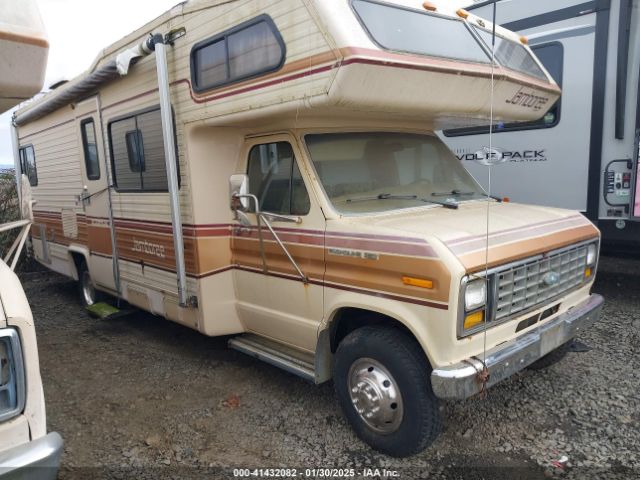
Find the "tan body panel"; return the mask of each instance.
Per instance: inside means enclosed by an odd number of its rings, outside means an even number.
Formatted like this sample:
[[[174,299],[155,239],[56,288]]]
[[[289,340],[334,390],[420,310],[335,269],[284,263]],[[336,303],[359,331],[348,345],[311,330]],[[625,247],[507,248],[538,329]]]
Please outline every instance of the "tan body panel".
[[[105,194],[95,195],[89,208],[77,200],[86,185],[91,194],[113,183],[108,125],[117,120],[159,105],[155,57],[145,57],[131,67],[129,74],[100,88],[98,97],[64,108],[19,128],[20,145],[34,144],[41,183],[32,189],[38,214],[33,234],[36,257],[42,261],[47,244],[51,254],[50,268],[72,276],[75,268],[68,248],[85,248],[100,288],[113,293],[111,227],[115,233],[122,297],[134,305],[214,336],[252,331],[309,352],[316,351],[318,336],[341,308],[361,308],[386,314],[407,326],[421,343],[433,366],[448,364],[477,353],[481,343],[477,337],[459,340],[456,333],[461,278],[482,265],[476,240],[485,218],[482,204],[470,202],[454,212],[431,206],[381,215],[346,217],[335,211],[323,191],[303,142],[304,133],[324,131],[396,131],[431,135],[434,127],[462,122],[485,122],[489,112],[488,95],[492,72],[488,64],[476,64],[381,50],[370,40],[345,2],[300,1],[248,1],[239,6],[216,0],[184,3],[103,51],[93,67],[103,65],[117,53],[145,39],[150,34],[184,27],[187,31],[168,51],[171,103],[174,112],[180,176],[179,197],[184,238],[188,293],[198,298],[198,308],[179,308],[168,192],[126,192],[112,189],[114,225],[110,225]],[[297,223],[272,222],[275,230],[309,281],[305,283],[267,229],[263,229],[264,262],[256,229],[242,227],[231,212],[228,182],[230,175],[246,172],[248,150],[255,144],[290,141],[310,199],[311,211]],[[279,70],[235,83],[196,93],[191,80],[190,55],[193,45],[265,12],[275,22],[286,44],[286,60]],[[564,228],[533,235],[526,227],[533,222],[566,222],[574,213],[512,205],[495,208],[500,220],[490,226],[490,257],[492,264],[526,258],[534,253],[598,236],[595,229],[572,219]],[[493,72],[495,83],[495,118],[530,120],[543,114],[510,102],[520,88],[544,97],[550,106],[559,95],[558,86],[498,67]],[[90,115],[96,120],[102,188],[86,177],[78,124]],[[493,346],[516,335],[514,321],[491,329],[486,338]],[[78,231],[76,238],[65,237],[62,212],[75,211]],[[432,289],[406,285],[402,276],[433,281]],[[573,293],[562,311],[587,294],[586,288]],[[509,227],[524,233],[519,240],[502,234]],[[39,238],[39,224],[46,225],[46,244]]]

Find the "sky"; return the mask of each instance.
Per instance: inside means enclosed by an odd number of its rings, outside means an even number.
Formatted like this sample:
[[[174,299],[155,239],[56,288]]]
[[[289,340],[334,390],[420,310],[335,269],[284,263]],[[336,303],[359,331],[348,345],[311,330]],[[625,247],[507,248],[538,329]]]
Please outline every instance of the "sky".
[[[181,0],[111,0],[104,2],[81,0],[37,0],[49,40],[50,48],[44,88],[58,80],[74,78],[89,67],[101,49],[123,37],[165,12]],[[13,165],[10,128],[11,110],[0,116],[0,165]],[[432,0],[438,5],[455,8],[471,3],[471,0]]]

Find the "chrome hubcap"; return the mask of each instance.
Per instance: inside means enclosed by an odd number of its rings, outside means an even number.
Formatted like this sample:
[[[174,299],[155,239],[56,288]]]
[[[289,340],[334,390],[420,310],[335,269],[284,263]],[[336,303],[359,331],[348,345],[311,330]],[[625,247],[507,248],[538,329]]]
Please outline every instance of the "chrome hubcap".
[[[85,270],[82,274],[82,291],[85,301],[87,305],[93,305],[95,302],[95,291],[93,283],[91,278],[89,272]]]
[[[402,396],[395,380],[388,370],[379,362],[370,358],[361,358],[354,362],[350,369],[348,377],[350,398],[356,411],[367,425],[375,431],[385,434],[390,434],[397,430],[402,422],[403,414],[403,407]]]

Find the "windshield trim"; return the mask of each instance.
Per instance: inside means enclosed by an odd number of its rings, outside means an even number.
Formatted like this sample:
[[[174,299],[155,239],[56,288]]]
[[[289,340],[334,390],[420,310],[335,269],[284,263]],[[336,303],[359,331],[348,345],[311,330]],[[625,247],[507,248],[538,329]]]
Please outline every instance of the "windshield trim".
[[[372,212],[354,213],[356,212],[345,212],[341,211],[336,208],[326,190],[314,163],[306,140],[307,135],[333,134],[370,133],[370,132],[421,135],[442,141],[433,131],[424,131],[413,129],[387,129],[378,127],[370,128],[357,128],[341,129],[328,127],[328,128],[309,129],[297,134],[296,136],[300,143],[301,149],[304,155],[307,166],[312,174],[312,182],[316,184],[320,190],[323,202],[330,210],[333,215],[338,218],[344,217],[353,218],[364,218],[400,214],[434,209],[438,208],[447,209],[441,205],[426,203],[410,207]],[[486,202],[488,198],[482,197],[476,197],[457,201],[456,204],[461,205],[479,201]],[[479,182],[467,171],[469,175],[478,187],[478,191],[486,195],[487,193]],[[489,201],[497,201],[489,197]],[[443,141],[443,145],[448,148]]]

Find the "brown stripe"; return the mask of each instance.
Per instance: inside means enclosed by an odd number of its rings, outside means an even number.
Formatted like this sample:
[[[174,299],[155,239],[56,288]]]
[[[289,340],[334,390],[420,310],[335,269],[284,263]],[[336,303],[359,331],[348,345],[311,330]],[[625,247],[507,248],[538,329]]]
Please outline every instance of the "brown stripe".
[[[344,57],[342,64],[347,65],[353,63],[367,63],[389,67],[413,69],[458,75],[463,74],[469,76],[485,78],[491,78],[492,74],[491,64],[486,64],[467,62],[461,62],[442,58],[395,53],[386,51],[354,47],[345,47],[340,49]],[[561,91],[559,87],[502,67],[495,67],[493,71],[494,80],[505,80],[516,81],[524,85],[560,96]],[[374,58],[361,58],[365,56]]]
[[[49,43],[47,39],[40,37],[35,37],[27,35],[14,32],[9,32],[0,30],[0,40],[4,40],[12,42],[31,45],[40,47],[45,48],[49,48]]]
[[[583,216],[574,219],[541,226],[531,229],[527,227],[507,233],[493,234],[489,235],[489,248],[494,248],[498,245],[510,243],[520,240],[524,240],[551,234],[572,228],[592,225]],[[486,238],[481,238],[452,247],[449,247],[453,253],[457,255],[468,254],[475,251],[484,251],[487,245]]]
[[[554,224],[576,219],[577,218],[585,218],[581,215],[574,215],[572,216],[528,224],[524,226],[515,227],[494,232],[489,235],[496,236],[515,231],[523,230],[545,225]],[[479,235],[474,235],[456,238],[445,242],[448,247],[449,247],[473,240],[486,238],[486,234],[481,234]]]
[[[489,249],[488,256],[489,261],[487,267],[491,268],[535,255],[543,253],[586,240],[593,239],[597,239],[599,234],[597,229],[591,225],[587,225],[582,227],[572,229],[541,237],[522,241]],[[485,261],[486,255],[485,250],[481,251],[459,256],[460,260],[466,269],[468,273],[479,271],[485,268]]]

